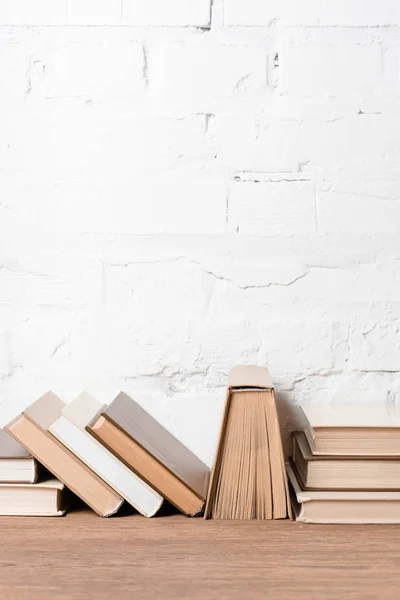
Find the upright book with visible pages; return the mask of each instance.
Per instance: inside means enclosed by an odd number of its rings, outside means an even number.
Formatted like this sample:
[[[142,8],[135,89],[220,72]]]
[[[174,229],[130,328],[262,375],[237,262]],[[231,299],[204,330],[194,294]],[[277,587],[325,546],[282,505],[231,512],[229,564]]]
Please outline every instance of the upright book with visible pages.
[[[183,513],[193,517],[203,511],[207,490],[209,471],[207,466],[138,404],[125,393],[120,393],[102,413],[86,427],[89,432],[161,495],[178,508]]]
[[[205,513],[205,518],[220,519],[278,519],[292,516],[281,436],[272,380],[267,369],[253,366],[234,367],[229,375],[227,397],[215,464],[211,476]]]
[[[107,408],[90,395],[85,392],[64,408],[62,414],[50,427],[50,432],[130,504],[146,517],[151,517],[159,510],[163,502],[163,498],[153,489],[106,448],[85,429],[88,424]]]
[[[332,404],[328,405],[314,404],[302,404],[301,408],[307,420],[307,425],[304,431],[313,454],[342,455],[388,456],[393,455],[400,456],[400,412],[382,405],[363,405],[359,404],[349,405]]]
[[[400,524],[400,491],[303,491],[291,466],[288,463],[287,468],[289,478],[293,508],[297,521],[304,523],[321,523],[326,524],[331,523],[354,524]]]
[[[49,432],[49,428],[61,415],[65,405],[55,394],[48,392],[7,425],[5,429],[57,478],[94,510],[100,516],[107,517],[117,512],[123,502],[122,498],[62,444]]]
[[[28,483],[32,484],[36,482],[38,477],[38,466],[37,462],[33,456],[11,436],[4,429],[0,429],[0,483]]]
[[[61,516],[65,514],[69,504],[69,492],[61,482],[55,479],[50,479],[34,484],[0,484],[0,516]]]

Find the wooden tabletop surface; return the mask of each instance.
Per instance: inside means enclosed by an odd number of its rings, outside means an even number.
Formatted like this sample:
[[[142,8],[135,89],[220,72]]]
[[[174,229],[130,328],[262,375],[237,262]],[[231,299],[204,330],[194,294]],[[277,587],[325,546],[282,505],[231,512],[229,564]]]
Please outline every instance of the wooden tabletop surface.
[[[91,512],[81,509],[62,518],[38,518],[0,517],[0,599],[5,600],[28,600],[123,599],[248,600],[277,598],[281,600],[324,599],[398,599],[400,595],[400,526],[371,526],[307,525],[282,521],[207,521],[187,518],[174,514],[148,520],[137,515],[101,519]]]

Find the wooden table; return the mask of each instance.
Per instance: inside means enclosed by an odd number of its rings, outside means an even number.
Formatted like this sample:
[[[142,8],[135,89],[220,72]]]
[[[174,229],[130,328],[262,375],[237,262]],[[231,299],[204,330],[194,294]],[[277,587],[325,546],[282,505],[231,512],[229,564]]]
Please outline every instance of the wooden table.
[[[91,512],[81,509],[62,518],[0,518],[1,544],[0,599],[5,600],[24,599],[35,600],[116,599],[188,599],[235,599],[245,600],[277,598],[281,600],[300,599],[398,599],[400,595],[400,526],[339,526],[306,525],[281,521],[207,521],[187,518],[174,514],[148,520],[137,515],[129,515],[103,520]]]

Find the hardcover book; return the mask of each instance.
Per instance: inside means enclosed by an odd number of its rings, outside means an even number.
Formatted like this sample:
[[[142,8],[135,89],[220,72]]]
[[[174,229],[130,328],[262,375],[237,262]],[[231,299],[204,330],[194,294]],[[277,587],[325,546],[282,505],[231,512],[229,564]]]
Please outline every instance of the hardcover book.
[[[301,408],[307,420],[307,426],[304,431],[313,454],[345,455],[386,456],[395,455],[400,456],[400,412],[394,409],[389,411],[387,407],[382,405],[342,405],[338,404],[324,405],[302,404]]]
[[[5,516],[60,516],[64,515],[68,507],[69,499],[68,491],[62,483],[54,478],[34,484],[0,484],[0,515]]]
[[[4,429],[0,429],[0,483],[36,483],[38,476],[38,465],[34,457],[10,435]]]
[[[207,466],[128,395],[120,393],[102,413],[87,426],[88,431],[139,476],[160,494],[185,514],[192,516],[199,514],[204,506],[207,490],[209,471]]]
[[[358,524],[400,524],[400,491],[306,491],[302,490],[293,470],[288,463],[287,468],[290,483],[294,514],[297,521],[304,523],[335,523]]]
[[[50,427],[50,432],[130,504],[144,516],[151,517],[158,511],[163,502],[163,498],[153,489],[106,448],[84,428],[107,407],[85,392],[64,408],[62,414]]]
[[[343,490],[400,490],[400,457],[380,457],[374,458],[370,456],[349,456],[313,455],[309,447],[306,436],[301,432],[295,432],[293,436],[293,460],[298,477],[303,489],[310,490],[338,489]]]
[[[107,517],[117,512],[123,502],[122,498],[52,435],[48,430],[54,422],[60,417],[65,404],[52,392],[48,392],[7,425],[5,429],[57,478],[101,516]]]
[[[277,519],[291,517],[291,509],[280,430],[273,386],[268,370],[261,367],[243,366],[233,368],[229,376],[226,402],[215,464],[212,472],[205,513],[205,518],[222,519]]]

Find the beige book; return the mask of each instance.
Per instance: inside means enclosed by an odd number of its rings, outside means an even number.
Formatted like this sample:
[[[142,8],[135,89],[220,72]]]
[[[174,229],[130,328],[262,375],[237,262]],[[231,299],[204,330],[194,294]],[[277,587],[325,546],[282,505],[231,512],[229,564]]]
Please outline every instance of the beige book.
[[[64,484],[56,479],[50,479],[34,484],[25,484],[21,483],[11,484],[0,484],[0,516],[63,516],[68,508],[70,495]]]
[[[275,519],[291,517],[291,510],[282,444],[273,386],[268,370],[261,367],[245,366],[233,368],[229,376],[226,402],[215,463],[211,476],[205,513],[205,518],[222,519]]]
[[[327,455],[312,455],[306,436],[301,432],[294,432],[293,437],[293,461],[303,489],[312,490],[334,489],[347,490],[400,490],[400,458],[392,457],[376,458],[361,456],[357,457],[353,456],[347,457],[343,456],[335,457]]]
[[[293,509],[297,521],[304,523],[316,523],[371,524],[400,524],[400,492],[396,491],[357,491],[303,491],[291,466],[287,464]]]
[[[118,511],[122,503],[123,499],[62,444],[48,431],[51,426],[61,415],[65,405],[54,393],[48,392],[7,425],[5,429],[57,478],[61,481],[95,511],[100,516],[108,517]]]
[[[63,409],[62,416],[53,423],[50,428],[51,433],[103,480],[109,485],[122,497],[142,514],[147,517],[153,516],[160,508],[163,502],[163,498],[106,448],[84,428],[106,408],[88,393],[84,392]]]
[[[187,515],[195,516],[203,510],[206,495],[209,473],[208,467],[130,397],[121,392],[98,418],[88,425],[87,430],[138,475],[160,494]]]
[[[334,404],[328,405],[302,404],[301,408],[307,420],[308,424],[304,431],[313,454],[346,455],[385,456],[396,455],[400,456],[400,412],[382,405],[346,405]]]
[[[3,429],[0,429],[0,483],[36,483],[38,476],[38,465],[36,460],[31,454]]]

